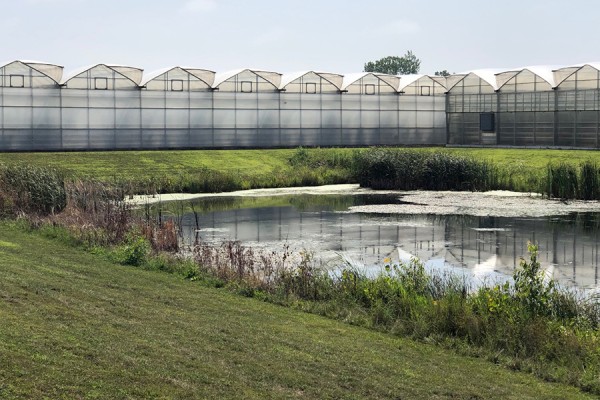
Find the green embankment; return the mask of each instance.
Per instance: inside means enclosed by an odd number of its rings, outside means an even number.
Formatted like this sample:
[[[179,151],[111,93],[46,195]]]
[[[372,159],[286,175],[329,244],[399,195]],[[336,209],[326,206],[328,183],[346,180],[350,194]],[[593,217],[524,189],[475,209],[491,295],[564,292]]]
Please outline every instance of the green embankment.
[[[195,192],[215,190],[231,190],[261,187],[273,187],[358,182],[351,174],[352,155],[361,149],[276,149],[272,150],[211,150],[155,151],[80,152],[54,153],[0,153],[0,164],[24,164],[58,168],[64,171],[69,178],[92,178],[105,181],[127,181],[131,186],[130,191],[176,191]],[[515,190],[538,190],[539,182],[545,176],[547,163],[578,165],[585,161],[600,162],[600,152],[579,150],[517,149],[446,148],[416,148],[415,151],[441,151],[491,162],[501,170],[502,176],[509,179]],[[290,159],[295,159],[296,163],[290,163]]]
[[[0,227],[0,398],[363,398],[458,399],[589,398],[572,387],[543,382],[525,374],[512,372],[483,360],[461,357],[436,347],[368,330],[202,286],[197,282],[185,281],[173,275],[111,264],[101,257],[4,223]]]

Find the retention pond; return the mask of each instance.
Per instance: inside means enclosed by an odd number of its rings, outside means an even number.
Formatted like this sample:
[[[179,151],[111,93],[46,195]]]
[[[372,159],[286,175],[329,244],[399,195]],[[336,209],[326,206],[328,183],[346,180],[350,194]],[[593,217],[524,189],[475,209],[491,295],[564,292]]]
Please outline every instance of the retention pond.
[[[386,262],[405,261],[416,256],[431,270],[450,271],[467,275],[479,282],[497,281],[510,277],[522,257],[527,257],[527,242],[539,244],[540,260],[548,275],[565,285],[589,289],[600,289],[599,245],[600,202],[566,202],[543,199],[538,196],[501,192],[479,193],[435,192],[382,192],[360,189],[352,184],[331,187],[249,191],[215,195],[203,195],[172,202],[178,196],[170,195],[159,198],[138,198],[133,200],[178,220],[183,228],[184,243],[191,244],[196,240],[217,244],[232,239],[247,245],[281,252],[287,245],[292,252],[309,251],[316,261],[327,268],[335,269],[348,264],[375,272]]]

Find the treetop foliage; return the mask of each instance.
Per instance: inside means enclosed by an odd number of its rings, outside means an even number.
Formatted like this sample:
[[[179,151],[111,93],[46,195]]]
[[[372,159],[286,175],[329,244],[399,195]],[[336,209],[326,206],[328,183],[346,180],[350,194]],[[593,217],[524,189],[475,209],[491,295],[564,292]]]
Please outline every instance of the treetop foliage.
[[[421,61],[414,54],[411,50],[408,50],[405,55],[401,57],[395,56],[388,56],[375,61],[367,62],[364,66],[364,72],[373,72],[394,75],[398,75],[415,74],[419,72]]]

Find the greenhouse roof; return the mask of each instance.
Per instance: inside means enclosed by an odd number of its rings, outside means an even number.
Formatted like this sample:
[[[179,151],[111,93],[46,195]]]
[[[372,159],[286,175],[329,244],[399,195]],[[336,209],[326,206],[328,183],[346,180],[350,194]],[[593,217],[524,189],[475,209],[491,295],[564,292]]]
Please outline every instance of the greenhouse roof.
[[[534,74],[546,81],[552,88],[556,87],[556,84],[554,74],[554,70],[561,67],[546,65],[536,66],[530,66],[518,68],[513,70],[503,71],[496,74],[496,81],[499,89],[503,86],[514,77],[524,71],[529,71]]]
[[[341,88],[343,81],[343,76],[339,74],[318,72],[310,70],[300,71],[286,73],[283,74],[281,80],[280,89],[284,89],[288,84],[301,77],[310,73],[313,73],[317,75],[326,80],[339,89]]]
[[[129,79],[137,85],[139,85],[141,81],[143,73],[143,69],[135,67],[126,66],[117,64],[107,64],[102,63],[98,64],[95,64],[82,67],[70,72],[62,78],[61,84],[65,84],[71,79],[87,71],[99,66],[104,66],[108,68],[113,70],[123,76]]]
[[[175,66],[164,68],[144,74],[140,86],[144,86],[150,81],[168,72],[176,69],[180,69],[186,72],[204,82],[209,86],[212,86],[214,80],[215,72],[213,71],[202,69],[189,67]],[[207,79],[206,75],[212,76],[212,79]]]
[[[217,88],[220,84],[245,71],[248,71],[253,73],[268,81],[270,83],[277,89],[279,89],[282,74],[276,72],[268,71],[256,70],[258,69],[243,68],[224,72],[216,73],[215,78],[213,84],[213,88]]]
[[[360,73],[352,73],[343,75],[343,82],[341,88],[342,90],[346,90],[351,85],[362,79],[366,76],[371,75],[379,79],[384,82],[391,87],[397,92],[400,82],[400,78],[399,76],[369,72],[362,72]]]
[[[26,65],[47,76],[53,80],[57,83],[59,83],[62,77],[64,67],[60,65],[39,61],[28,60],[14,60],[6,62],[0,62],[0,68],[16,62]]]

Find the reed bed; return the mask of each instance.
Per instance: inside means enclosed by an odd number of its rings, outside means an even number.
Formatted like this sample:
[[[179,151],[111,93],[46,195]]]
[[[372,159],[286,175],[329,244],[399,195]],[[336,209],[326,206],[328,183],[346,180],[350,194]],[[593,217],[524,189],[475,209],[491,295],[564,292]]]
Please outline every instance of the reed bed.
[[[498,171],[494,165],[486,161],[439,151],[431,152],[375,148],[365,151],[355,153],[354,174],[361,186],[377,189],[420,190],[464,190],[479,191],[492,189],[498,186]]]
[[[589,161],[585,161],[576,166],[569,164],[562,163],[558,164],[549,164],[547,168],[546,183],[546,194],[550,197],[566,199],[600,200],[600,167],[595,162]]]

